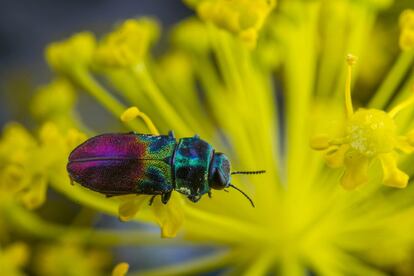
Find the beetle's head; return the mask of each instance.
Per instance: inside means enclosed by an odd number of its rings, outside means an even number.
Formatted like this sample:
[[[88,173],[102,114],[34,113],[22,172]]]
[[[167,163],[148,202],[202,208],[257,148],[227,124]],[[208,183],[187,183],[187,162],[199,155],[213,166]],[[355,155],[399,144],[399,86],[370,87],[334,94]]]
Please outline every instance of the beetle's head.
[[[209,176],[209,180],[208,178],[210,188],[219,190],[222,189],[229,187],[230,183],[230,162],[226,155],[222,153],[215,153],[213,157],[212,162],[210,166]]]
[[[256,171],[244,171],[230,172],[230,162],[226,155],[222,153],[215,153],[213,157],[212,162],[210,168],[208,182],[209,180],[209,187],[213,189],[217,189],[219,190],[231,187],[237,190],[245,196],[251,203],[254,208],[254,204],[252,200],[248,195],[238,188],[230,183],[230,179],[232,174],[261,174],[265,172],[264,170]]]

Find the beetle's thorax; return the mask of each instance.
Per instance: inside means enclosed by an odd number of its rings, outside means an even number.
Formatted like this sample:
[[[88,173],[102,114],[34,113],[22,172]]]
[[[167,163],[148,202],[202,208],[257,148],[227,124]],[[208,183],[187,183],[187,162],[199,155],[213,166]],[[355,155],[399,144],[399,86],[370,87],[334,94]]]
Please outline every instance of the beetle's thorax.
[[[187,196],[191,200],[195,202],[199,200],[203,194],[208,193],[210,189],[208,181],[210,165],[214,155],[214,151],[211,145],[201,139],[197,136],[189,138],[183,138],[179,140],[175,150],[172,162],[172,169],[174,173],[174,182],[175,190]]]

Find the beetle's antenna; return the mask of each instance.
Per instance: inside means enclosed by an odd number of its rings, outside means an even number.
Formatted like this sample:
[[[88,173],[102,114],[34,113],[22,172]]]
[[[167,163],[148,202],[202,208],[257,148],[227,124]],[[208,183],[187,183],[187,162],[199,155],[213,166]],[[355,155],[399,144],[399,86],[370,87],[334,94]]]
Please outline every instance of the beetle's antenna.
[[[237,190],[241,193],[249,200],[253,207],[255,207],[253,200],[245,193],[241,190],[235,186],[231,184],[229,184],[229,186]]]
[[[266,172],[265,170],[260,170],[256,171],[239,171],[231,172],[231,175],[236,174],[262,174]]]

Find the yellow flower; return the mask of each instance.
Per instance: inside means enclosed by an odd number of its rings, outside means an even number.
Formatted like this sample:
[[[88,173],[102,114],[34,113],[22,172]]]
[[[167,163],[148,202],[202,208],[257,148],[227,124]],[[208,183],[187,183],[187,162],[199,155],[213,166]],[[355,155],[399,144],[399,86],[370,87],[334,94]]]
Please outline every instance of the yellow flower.
[[[409,51],[413,49],[414,49],[414,10],[406,10],[401,14],[400,19],[400,28],[401,30],[399,42],[400,48],[405,51]]]
[[[208,36],[208,32],[207,28],[204,23],[197,18],[190,18],[180,22],[172,29],[171,36],[171,40],[173,45],[177,47],[182,48],[189,52],[193,52],[200,54],[206,54],[211,47],[210,42]]]
[[[397,168],[394,150],[399,149],[409,153],[414,152],[414,145],[408,136],[398,136],[397,132],[397,128],[393,119],[400,111],[414,102],[414,94],[407,100],[394,107],[389,113],[376,109],[366,109],[360,108],[354,113],[351,100],[351,69],[356,59],[352,55],[348,55],[347,59],[348,67],[348,75],[345,93],[345,97],[347,116],[347,120],[343,137],[335,138],[331,138],[325,135],[320,135],[312,139],[311,146],[317,150],[326,150],[326,154],[327,164],[333,167],[338,167],[345,166],[345,171],[341,179],[342,186],[346,189],[353,189],[368,182],[368,170],[370,162],[375,158],[379,158],[383,168],[383,181],[385,185],[393,187],[402,188],[406,187],[409,176]]]
[[[133,19],[127,20],[123,23],[111,33],[105,37],[98,47],[95,54],[95,60],[100,64],[105,66],[124,67],[137,65],[144,59],[150,47],[159,36],[159,28],[157,23],[155,20],[148,18],[143,18],[136,20]]]
[[[10,245],[5,248],[0,248],[0,261],[1,273],[5,275],[15,276],[26,275],[23,272],[23,267],[28,263],[29,255],[29,250],[28,246],[24,243],[20,242],[17,242]]]
[[[84,139],[83,135],[72,129],[68,131],[67,137],[58,130],[57,126],[52,123],[46,123],[42,127],[37,138],[32,137],[23,126],[16,124],[10,124],[4,129],[0,143],[0,175],[1,179],[0,186],[1,188],[0,193],[2,197],[15,198],[22,202],[26,207],[31,209],[39,207],[44,203],[46,196],[47,184],[52,174],[65,168],[66,160],[66,155],[68,154],[73,143],[78,143]]]
[[[274,7],[277,1],[272,0],[257,0],[253,1],[243,0],[236,0],[232,1],[222,0],[204,0],[194,3],[195,8],[200,18],[208,22],[211,22],[218,26],[238,35],[249,47],[254,48],[257,41],[258,33],[263,25],[268,15]]]
[[[129,267],[128,263],[122,262],[118,264],[117,264],[113,270],[112,272],[112,276],[125,276],[127,273],[129,269]]]
[[[31,102],[30,108],[33,115],[38,121],[47,121],[49,120],[54,122],[62,128],[74,127],[75,123],[71,115],[76,101],[75,95],[75,91],[70,82],[61,78],[59,78],[44,86],[40,87]]]
[[[92,60],[95,50],[96,46],[96,42],[95,38],[93,34],[89,32],[82,32],[73,36],[69,39],[65,41],[57,42],[50,44],[47,48],[45,52],[46,59],[49,64],[52,68],[58,72],[67,74],[72,71],[80,68],[89,66]]]

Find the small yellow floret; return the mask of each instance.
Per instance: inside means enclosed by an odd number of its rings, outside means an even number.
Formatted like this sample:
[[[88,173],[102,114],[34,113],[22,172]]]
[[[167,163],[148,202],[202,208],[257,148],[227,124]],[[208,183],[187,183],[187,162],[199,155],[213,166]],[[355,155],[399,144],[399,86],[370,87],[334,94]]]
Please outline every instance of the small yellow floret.
[[[143,18],[138,20],[133,19],[127,20],[111,33],[105,37],[99,45],[95,54],[95,59],[98,64],[106,66],[121,67],[133,66],[138,64],[144,60],[149,48],[159,35],[159,27],[155,20],[147,18]]]
[[[327,164],[331,167],[339,167],[344,166],[345,170],[341,180],[341,184],[345,189],[350,190],[357,188],[368,181],[368,168],[371,161],[375,158],[379,158],[382,164],[383,170],[383,183],[388,186],[400,188],[406,187],[409,178],[405,173],[398,169],[395,154],[395,150],[399,150],[403,152],[410,153],[414,151],[414,131],[409,132],[406,136],[399,136],[397,133],[397,127],[394,121],[394,117],[401,111],[414,103],[414,95],[394,107],[391,111],[387,113],[381,110],[373,109],[359,109],[355,112],[353,112],[350,87],[352,72],[352,66],[355,62],[356,58],[351,55],[347,55],[348,73],[346,83],[345,96],[347,120],[343,138],[330,138],[326,135],[321,135],[317,136],[311,140],[311,147],[316,150],[326,150],[325,157]]]
[[[400,16],[400,20],[399,20],[401,32],[400,34],[399,41],[400,48],[404,51],[408,51],[414,49],[414,10],[412,10],[408,9],[408,10],[403,11]]]
[[[127,273],[129,269],[129,264],[125,262],[120,262],[122,263],[117,264],[114,268],[112,272],[112,276],[125,276]]]
[[[93,34],[89,32],[82,32],[72,36],[68,39],[60,42],[51,43],[46,49],[45,56],[46,54],[46,59],[49,64],[54,70],[65,73],[69,72],[75,68],[81,67],[88,66],[92,60],[93,55],[96,47],[96,42],[95,38]]]
[[[194,18],[190,18],[181,22],[173,28],[171,35],[171,40],[174,45],[191,52],[195,52],[198,54],[207,54],[208,51],[211,45],[209,40],[206,26],[203,22],[198,19]]]
[[[262,27],[268,15],[272,10],[275,7],[276,1],[272,0],[260,0],[256,1],[240,0],[235,0],[231,1],[225,0],[204,0],[193,4],[195,4],[198,15],[205,21],[213,23],[219,27],[227,30],[238,35],[249,47],[255,47],[257,39],[257,34]]]
[[[67,80],[62,78],[59,78],[40,88],[33,99],[30,107],[32,112],[37,118],[42,119],[47,119],[61,115],[67,116],[67,113],[71,111],[75,103],[75,91],[72,86]]]

